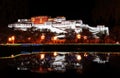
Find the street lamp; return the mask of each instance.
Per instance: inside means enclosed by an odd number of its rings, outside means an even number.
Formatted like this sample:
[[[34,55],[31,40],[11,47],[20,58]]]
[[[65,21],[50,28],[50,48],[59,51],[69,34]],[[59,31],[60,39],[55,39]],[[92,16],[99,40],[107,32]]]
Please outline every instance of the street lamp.
[[[9,37],[8,40],[10,43],[12,41],[11,37]]]
[[[85,39],[83,40],[87,40],[87,36],[82,37]]]
[[[83,36],[84,42],[85,43],[87,43],[88,39],[87,41],[88,37],[87,36]]]
[[[52,37],[53,44],[54,43],[57,41],[57,37],[56,36]]]
[[[45,35],[43,33],[41,36],[41,40],[44,40],[45,39]]]
[[[13,44],[14,44],[15,38],[15,36],[12,36],[11,39]]]
[[[77,34],[77,39],[81,39],[81,35],[79,34]]]
[[[57,39],[56,35],[53,39],[53,40],[57,40]]]
[[[16,36],[12,36],[8,38],[8,41],[13,43],[14,45],[15,37]]]
[[[81,40],[81,36],[82,35],[78,34],[76,36],[76,40],[75,38],[76,42],[79,42]]]

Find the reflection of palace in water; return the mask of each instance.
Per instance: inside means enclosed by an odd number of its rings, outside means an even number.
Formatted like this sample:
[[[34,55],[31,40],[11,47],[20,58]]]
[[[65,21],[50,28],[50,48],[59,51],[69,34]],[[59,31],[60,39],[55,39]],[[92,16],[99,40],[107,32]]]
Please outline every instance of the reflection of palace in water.
[[[13,59],[14,57],[14,63],[13,63],[19,72],[19,70],[30,70],[30,71],[43,73],[44,72],[53,72],[51,71],[60,72],[64,72],[72,70],[74,70],[79,73],[82,73],[84,67],[84,63],[89,62],[93,62],[97,64],[107,64],[109,62],[109,58],[110,58],[112,53],[107,53],[91,52],[92,53],[86,52],[37,52],[39,53],[27,54],[23,54],[19,56],[16,57],[12,56]]]
[[[32,17],[29,19],[18,19],[18,22],[11,24],[8,25],[9,28],[15,28],[13,29],[18,30],[27,31],[28,28],[30,28],[34,27],[36,31],[37,30],[48,29],[52,32],[55,32],[56,33],[56,37],[59,38],[63,38],[65,37],[65,33],[69,33],[69,32],[71,29],[75,31],[76,34],[78,34],[82,32],[84,28],[85,29],[89,30],[89,32],[91,32],[93,37],[95,38],[99,38],[98,34],[97,36],[98,32],[100,34],[104,34],[109,35],[109,31],[108,27],[106,27],[103,25],[98,25],[97,27],[93,27],[86,24],[84,24],[82,20],[66,20],[66,18],[62,16],[56,17],[57,18],[53,18],[46,16],[35,16],[37,17]]]

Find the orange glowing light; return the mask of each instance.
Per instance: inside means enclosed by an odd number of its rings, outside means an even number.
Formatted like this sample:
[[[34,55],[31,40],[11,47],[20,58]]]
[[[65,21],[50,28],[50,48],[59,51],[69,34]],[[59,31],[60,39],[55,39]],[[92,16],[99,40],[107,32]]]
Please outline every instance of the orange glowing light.
[[[57,52],[54,52],[53,55],[56,56],[57,56]]]
[[[41,39],[44,40],[45,39],[45,35],[43,34],[42,33]]]
[[[87,38],[87,36],[82,37],[86,40]]]
[[[14,55],[12,53],[11,58],[14,58]]]
[[[12,36],[11,39],[14,40],[15,40],[15,36]]]
[[[53,39],[53,40],[57,40],[57,39],[56,35]]]
[[[8,41],[11,42],[12,40],[11,36],[9,39],[8,37]]]
[[[81,60],[82,59],[81,55],[77,55],[76,58],[77,56],[77,60]]]
[[[77,34],[77,38],[80,39],[81,37],[81,35],[79,34]]]
[[[28,40],[31,40],[31,37],[28,37]]]
[[[44,59],[45,58],[45,54],[40,54],[40,59]]]
[[[87,57],[88,56],[87,53],[84,53],[84,57]]]
[[[8,41],[13,43],[14,45],[15,37],[16,36],[12,36],[8,38]]]

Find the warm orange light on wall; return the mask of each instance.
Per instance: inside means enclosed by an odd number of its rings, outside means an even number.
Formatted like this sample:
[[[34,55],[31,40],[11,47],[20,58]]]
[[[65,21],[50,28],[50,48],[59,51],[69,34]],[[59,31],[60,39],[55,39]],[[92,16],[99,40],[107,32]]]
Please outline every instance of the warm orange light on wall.
[[[44,40],[45,39],[45,35],[43,33],[41,36],[41,40]]]
[[[77,34],[77,39],[81,39],[81,35],[79,34]]]

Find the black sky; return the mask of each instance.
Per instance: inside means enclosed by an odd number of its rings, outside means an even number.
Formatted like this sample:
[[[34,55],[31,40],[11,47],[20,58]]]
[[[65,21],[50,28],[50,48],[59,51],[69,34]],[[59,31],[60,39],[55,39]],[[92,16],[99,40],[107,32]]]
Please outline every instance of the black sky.
[[[32,4],[36,4],[36,5],[29,7],[31,8],[30,10],[30,14],[31,16],[38,15],[47,15],[55,17],[56,16],[66,16],[67,19],[87,19],[91,18],[91,12],[94,6],[94,2],[96,1],[92,0],[91,1],[89,0],[66,0],[68,1],[62,0],[58,0],[54,1],[56,0],[52,1],[51,0],[49,1],[46,0],[42,2],[37,2],[37,1],[35,2],[31,1]]]
[[[16,22],[18,18],[29,18],[33,16],[47,15],[50,16],[54,17],[57,16],[66,16],[68,20],[69,19],[82,19],[84,23],[91,24],[108,24],[106,25],[113,24],[119,24],[120,18],[120,1],[118,0],[53,0],[55,1],[49,0],[16,0],[1,0],[0,5],[0,25],[6,25],[10,23]]]

